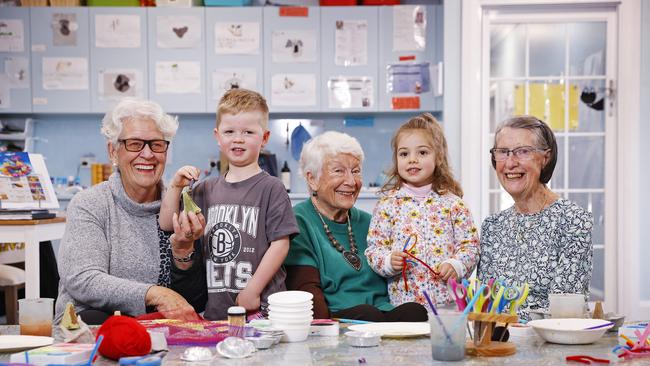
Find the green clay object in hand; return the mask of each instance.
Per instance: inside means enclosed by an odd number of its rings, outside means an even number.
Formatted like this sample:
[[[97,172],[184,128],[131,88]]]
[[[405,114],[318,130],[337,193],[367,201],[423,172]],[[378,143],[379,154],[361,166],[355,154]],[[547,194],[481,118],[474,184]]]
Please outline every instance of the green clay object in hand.
[[[191,197],[189,193],[189,189],[185,188],[182,193],[182,198],[183,202],[184,210],[185,213],[194,212],[192,213],[198,214],[201,212],[201,208],[197,206],[197,205]]]

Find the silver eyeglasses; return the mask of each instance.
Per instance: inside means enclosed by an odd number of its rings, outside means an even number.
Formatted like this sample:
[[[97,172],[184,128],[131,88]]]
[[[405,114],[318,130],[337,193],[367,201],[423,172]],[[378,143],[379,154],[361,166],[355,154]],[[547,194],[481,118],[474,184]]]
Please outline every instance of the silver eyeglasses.
[[[515,159],[522,160],[528,160],[532,159],[534,152],[544,152],[550,149],[531,147],[533,146],[523,146],[512,149],[502,148],[491,148],[490,152],[495,161],[506,161],[508,157],[511,153]]]

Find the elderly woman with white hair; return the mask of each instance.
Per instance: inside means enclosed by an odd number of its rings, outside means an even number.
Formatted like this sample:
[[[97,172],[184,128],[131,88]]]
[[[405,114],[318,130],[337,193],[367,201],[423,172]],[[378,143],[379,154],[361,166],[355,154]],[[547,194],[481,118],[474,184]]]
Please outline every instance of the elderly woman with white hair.
[[[300,162],[301,171],[307,182],[311,197],[293,207],[301,234],[292,238],[289,253],[285,261],[287,272],[287,288],[291,290],[303,290],[313,294],[314,318],[328,318],[332,317],[376,321],[426,321],[427,317],[425,308],[416,303],[407,303],[394,308],[389,301],[385,279],[376,274],[368,264],[364,252],[367,246],[367,237],[371,215],[354,207],[362,185],[361,165],[364,158],[363,150],[356,139],[344,133],[329,131],[314,138],[303,146]]]
[[[204,270],[199,255],[194,256],[194,240],[200,236],[204,225],[203,216],[183,213],[175,223],[173,234],[163,232],[157,224],[163,189],[161,181],[165,166],[168,147],[178,128],[178,120],[164,113],[159,105],[153,102],[129,98],[124,98],[103,118],[101,131],[107,140],[108,153],[115,169],[109,180],[77,194],[67,207],[67,224],[58,255],[60,276],[59,295],[56,305],[56,322],[60,321],[67,303],[71,302],[84,321],[91,324],[100,324],[117,309],[126,315],[137,316],[155,310],[167,317],[189,319],[197,317],[195,310],[202,311],[207,297]]]

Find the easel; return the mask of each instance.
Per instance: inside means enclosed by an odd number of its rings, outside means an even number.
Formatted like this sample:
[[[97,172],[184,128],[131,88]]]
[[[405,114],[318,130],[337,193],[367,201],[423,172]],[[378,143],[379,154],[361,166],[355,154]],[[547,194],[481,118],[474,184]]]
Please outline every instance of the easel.
[[[468,313],[468,320],[474,321],[474,340],[466,342],[466,354],[472,356],[498,357],[511,355],[516,353],[516,347],[513,343],[507,342],[492,341],[492,337],[496,323],[505,323],[507,329],[507,324],[518,322],[518,315],[488,313]]]

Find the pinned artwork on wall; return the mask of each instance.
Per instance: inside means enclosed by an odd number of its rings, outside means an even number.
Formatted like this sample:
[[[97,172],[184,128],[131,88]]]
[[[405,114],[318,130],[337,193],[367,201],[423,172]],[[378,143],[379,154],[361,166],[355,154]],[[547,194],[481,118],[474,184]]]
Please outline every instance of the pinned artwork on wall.
[[[374,106],[374,91],[372,78],[364,76],[338,76],[329,78],[328,83],[328,93],[329,107],[339,109],[360,108],[365,109]]]
[[[391,94],[406,93],[414,93],[416,94],[429,92],[431,89],[430,63],[426,62],[420,63],[403,63],[389,64],[387,67],[387,93]]]
[[[100,48],[137,48],[141,47],[141,26],[140,17],[136,15],[110,14],[97,14],[95,17],[95,47]]]
[[[340,66],[356,66],[367,65],[368,61],[368,25],[366,20],[337,20],[335,27],[335,65]]]
[[[22,19],[0,19],[0,52],[24,52],[25,49],[24,44],[24,25]]]
[[[241,22],[235,23],[217,22],[214,29],[215,39],[215,54],[230,54],[257,55],[260,51],[260,22]]]
[[[56,46],[77,46],[77,32],[79,27],[76,14],[72,13],[54,13],[52,16],[52,23],[53,45]]]
[[[393,51],[423,51],[426,46],[426,39],[427,17],[425,6],[406,5],[404,6],[393,6]]]
[[[272,31],[272,60],[276,63],[303,63],[316,62],[317,47],[316,38],[316,32],[312,30],[282,30],[282,31]]]
[[[88,59],[81,57],[43,57],[42,62],[42,86],[44,90],[88,90]]]
[[[29,88],[30,82],[30,77],[29,60],[24,57],[7,57],[4,61],[4,66],[5,74],[8,80],[8,87],[14,89],[24,89]]]
[[[180,16],[157,16],[157,48],[192,48],[200,46],[202,38],[201,17],[190,15],[184,15]]]
[[[108,69],[104,70],[100,70],[99,73],[98,92],[100,99],[104,100],[117,99],[124,97],[134,97],[141,96],[141,72],[135,69]]]
[[[274,74],[271,79],[271,104],[275,106],[316,106],[316,76],[313,74]]]
[[[199,62],[183,61],[160,61],[156,62],[155,77],[155,92],[158,94],[199,94],[201,91],[201,71]]]
[[[253,68],[225,68],[221,69],[216,69],[212,75],[212,82],[213,100],[220,100],[224,93],[232,89],[238,89],[240,88],[252,90],[257,90],[257,71]]]

